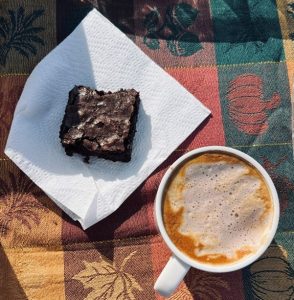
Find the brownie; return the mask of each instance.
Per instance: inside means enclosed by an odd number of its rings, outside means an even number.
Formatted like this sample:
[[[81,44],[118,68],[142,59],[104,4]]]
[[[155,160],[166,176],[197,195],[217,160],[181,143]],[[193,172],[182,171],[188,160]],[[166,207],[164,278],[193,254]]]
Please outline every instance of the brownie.
[[[136,124],[140,99],[137,91],[133,89],[122,89],[116,92],[109,92],[99,91],[83,86],[75,86],[69,93],[69,97],[64,116],[60,130],[60,139],[67,155],[71,155],[74,153],[78,153],[84,156],[87,162],[90,156],[94,156],[115,161],[129,162],[131,157],[133,139],[136,129]]]

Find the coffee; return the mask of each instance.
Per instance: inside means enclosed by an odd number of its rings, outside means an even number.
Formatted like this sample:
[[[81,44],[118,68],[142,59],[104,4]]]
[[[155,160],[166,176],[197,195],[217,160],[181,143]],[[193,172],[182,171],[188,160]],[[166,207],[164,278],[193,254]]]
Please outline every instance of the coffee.
[[[165,228],[170,238],[177,248],[196,261],[209,264],[230,264],[238,261],[256,252],[267,241],[273,218],[273,204],[270,191],[263,177],[256,168],[244,160],[236,156],[222,152],[208,152],[194,157],[188,160],[177,169],[167,185],[164,193],[163,206],[163,219]]]

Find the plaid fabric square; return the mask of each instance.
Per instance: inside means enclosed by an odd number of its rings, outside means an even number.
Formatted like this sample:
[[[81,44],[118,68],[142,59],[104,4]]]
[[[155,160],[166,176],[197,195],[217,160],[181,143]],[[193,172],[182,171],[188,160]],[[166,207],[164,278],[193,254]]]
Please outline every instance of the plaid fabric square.
[[[30,73],[34,67],[56,44],[56,31],[55,12],[56,10],[55,1],[45,0],[41,3],[37,0],[24,1],[2,0],[0,6],[0,74],[11,73]]]
[[[56,246],[50,249],[42,247],[8,248],[3,249],[0,243],[0,260],[1,264],[0,279],[0,288],[1,290],[0,299],[18,299],[22,300],[33,299],[56,299],[64,299],[64,255],[61,246]]]
[[[155,295],[152,279],[153,275],[151,255],[149,240],[150,239],[128,240],[115,242],[109,241],[98,243],[67,246],[64,256],[65,278],[65,294],[67,299],[153,299]]]
[[[135,1],[135,19],[136,43],[146,54],[163,67],[182,66],[191,66],[215,65],[215,58],[213,41],[212,24],[210,14],[209,2],[205,1],[200,1],[196,2],[191,0],[183,2],[171,0],[167,1],[152,0],[146,1]]]
[[[214,37],[216,52],[217,64],[235,64],[252,62],[273,61],[282,61],[285,59],[280,26],[275,2],[270,0],[259,1],[255,0],[245,1],[223,0],[211,1],[214,31]]]
[[[248,65],[225,67],[219,67],[219,82],[222,112],[227,146],[234,146],[258,144],[269,144],[291,142],[291,105],[290,100],[289,85],[287,77],[287,71],[285,63],[265,63],[263,64]]]

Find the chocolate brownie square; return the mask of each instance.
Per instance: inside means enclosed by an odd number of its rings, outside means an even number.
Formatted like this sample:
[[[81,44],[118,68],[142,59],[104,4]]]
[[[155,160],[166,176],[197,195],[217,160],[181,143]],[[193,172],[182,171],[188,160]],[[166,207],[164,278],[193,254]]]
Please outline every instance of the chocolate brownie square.
[[[71,155],[74,153],[78,153],[84,156],[87,162],[90,156],[94,156],[115,161],[129,162],[131,157],[133,139],[136,129],[136,124],[140,99],[137,91],[133,89],[122,89],[116,92],[109,92],[99,91],[83,86],[75,86],[69,93],[69,97],[64,116],[60,130],[60,139],[67,155]]]

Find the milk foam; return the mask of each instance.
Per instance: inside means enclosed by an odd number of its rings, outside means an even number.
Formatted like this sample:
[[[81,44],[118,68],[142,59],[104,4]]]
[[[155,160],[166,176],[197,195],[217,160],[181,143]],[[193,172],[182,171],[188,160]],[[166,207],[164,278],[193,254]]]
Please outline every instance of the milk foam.
[[[206,257],[208,261],[221,256],[225,257],[227,261],[234,261],[239,259],[240,253],[254,253],[266,241],[268,232],[270,228],[273,215],[272,202],[266,185],[264,181],[254,168],[237,159],[232,162],[225,161],[225,155],[221,155],[219,159],[215,159],[211,162],[207,161],[201,162],[196,159],[188,164],[174,177],[170,184],[166,198],[172,211],[176,212],[182,209],[182,217],[178,232],[193,239],[195,247],[194,252],[196,258]]]

